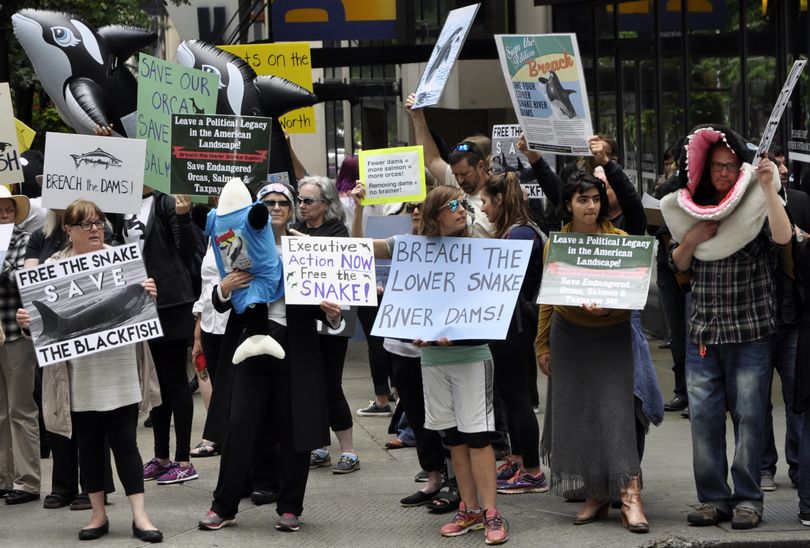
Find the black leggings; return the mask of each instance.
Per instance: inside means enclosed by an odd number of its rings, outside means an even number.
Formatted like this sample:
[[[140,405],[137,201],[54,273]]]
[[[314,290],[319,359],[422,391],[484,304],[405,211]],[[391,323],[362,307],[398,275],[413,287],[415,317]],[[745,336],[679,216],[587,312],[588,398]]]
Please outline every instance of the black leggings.
[[[337,432],[349,429],[353,424],[351,412],[342,387],[342,378],[348,344],[348,338],[339,336],[319,335],[319,339],[325,374],[327,402],[330,426],[333,431]]]
[[[127,496],[144,492],[143,463],[137,447],[136,429],[138,416],[138,404],[131,404],[114,410],[101,412],[91,411],[71,413],[72,422],[79,449],[79,459],[85,489],[89,493],[105,491],[105,436],[113,453],[119,478]]]
[[[162,404],[152,410],[155,458],[168,459],[170,455],[170,426],[173,415],[174,421],[176,444],[175,461],[189,461],[193,412],[193,402],[186,367],[187,345],[184,339],[167,340],[161,338],[148,341],[155,365],[161,393]]]
[[[68,501],[72,501],[77,495],[77,484],[81,487],[81,492],[87,492],[85,478],[79,476],[79,463],[78,444],[75,431],[73,437],[69,438],[47,431],[52,454],[52,482],[51,493],[59,496]],[[105,493],[111,493],[115,491],[112,475],[109,447],[105,439],[104,450],[104,463]]]
[[[374,392],[376,396],[382,396],[390,394],[389,378],[392,378],[392,360],[391,355],[383,346],[384,338],[370,335],[375,321],[378,307],[358,307],[358,317],[368,345],[368,356],[370,369],[374,388]]]
[[[444,451],[439,433],[435,431],[424,429],[425,413],[425,408],[422,375],[420,358],[416,357],[412,358],[391,354],[391,359],[395,383],[400,397],[400,403],[414,434],[417,453],[420,465],[423,470],[430,472],[441,470],[444,463]]]
[[[525,328],[523,334],[511,329],[505,341],[490,341],[490,348],[493,356],[495,373],[494,377],[495,385],[503,400],[506,410],[512,453],[522,456],[525,469],[539,467],[539,429],[536,417],[532,408],[531,369],[536,368],[533,340],[535,335]]]

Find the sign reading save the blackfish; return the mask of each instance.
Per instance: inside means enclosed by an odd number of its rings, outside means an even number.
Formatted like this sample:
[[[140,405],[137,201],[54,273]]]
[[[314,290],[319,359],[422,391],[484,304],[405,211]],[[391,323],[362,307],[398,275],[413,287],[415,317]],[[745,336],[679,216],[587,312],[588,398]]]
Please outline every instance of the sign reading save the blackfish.
[[[265,181],[268,174],[271,118],[222,115],[173,115],[171,169],[172,173],[171,192],[175,194],[208,195],[219,195],[223,186],[233,177],[241,178],[249,187],[252,182]]]
[[[318,304],[325,300],[342,305],[376,306],[377,302],[373,246],[373,240],[364,238],[290,237],[282,236],[282,253],[285,287],[285,303],[290,304]]]
[[[141,208],[146,140],[136,139],[55,133],[47,132],[42,187],[42,204],[44,208],[64,209],[73,201],[80,198],[95,202],[102,211],[110,213],[138,213]]]
[[[154,299],[140,285],[147,277],[139,246],[135,243],[80,255],[18,271],[16,277],[23,306],[31,315],[30,329],[39,366],[43,366],[163,336]]]
[[[602,308],[640,310],[646,305],[655,250],[655,239],[650,236],[629,236],[605,234],[551,233],[549,246],[538,303],[543,304],[574,306],[593,303]]]
[[[372,334],[377,336],[434,341],[444,336],[452,340],[475,339],[501,340],[505,339],[528,264],[532,245],[531,240],[505,240],[449,237],[439,238],[406,235],[396,237],[392,253],[392,265],[380,307],[377,313]]]

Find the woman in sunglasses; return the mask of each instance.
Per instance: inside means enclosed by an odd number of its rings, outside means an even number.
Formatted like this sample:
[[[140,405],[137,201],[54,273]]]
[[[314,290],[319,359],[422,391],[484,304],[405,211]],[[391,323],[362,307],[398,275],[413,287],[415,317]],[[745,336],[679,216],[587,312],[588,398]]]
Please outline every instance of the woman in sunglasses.
[[[546,236],[530,219],[518,174],[513,171],[491,176],[485,184],[482,193],[482,209],[492,225],[495,238],[532,240],[532,249],[528,267],[505,340],[491,342],[490,346],[495,362],[495,384],[505,404],[512,455],[498,470],[498,492],[505,494],[535,493],[548,491],[547,478],[540,468],[539,447],[539,428],[532,407],[532,386],[536,385],[536,366],[533,350],[533,339],[536,334],[538,319],[536,301],[542,275],[542,251]]]
[[[558,494],[582,489],[587,496],[574,521],[575,525],[590,523],[607,515],[611,497],[621,496],[623,525],[636,533],[648,533],[649,528],[641,503],[639,454],[636,447],[632,341],[629,311],[600,308],[591,302],[578,307],[541,305],[539,325],[535,345],[540,370],[551,378],[542,445],[543,453],[549,460],[554,491]],[[567,183],[562,189],[560,214],[567,222],[561,230],[565,233],[627,234],[608,221],[609,207],[605,184],[593,175],[581,174]]]

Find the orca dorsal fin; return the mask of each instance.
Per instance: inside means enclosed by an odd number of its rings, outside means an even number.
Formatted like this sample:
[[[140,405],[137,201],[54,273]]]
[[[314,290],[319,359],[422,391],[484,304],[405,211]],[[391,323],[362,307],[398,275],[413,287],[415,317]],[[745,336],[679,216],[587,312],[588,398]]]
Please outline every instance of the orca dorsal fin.
[[[565,89],[561,90],[567,95],[573,94],[576,93],[576,90],[572,90]]]
[[[62,329],[63,318],[41,301],[34,300],[32,303],[39,313],[43,323],[42,334],[57,339]]]
[[[111,53],[121,59],[126,59],[157,40],[157,33],[134,27],[119,25],[110,25],[97,29],[98,34],[103,37]]]

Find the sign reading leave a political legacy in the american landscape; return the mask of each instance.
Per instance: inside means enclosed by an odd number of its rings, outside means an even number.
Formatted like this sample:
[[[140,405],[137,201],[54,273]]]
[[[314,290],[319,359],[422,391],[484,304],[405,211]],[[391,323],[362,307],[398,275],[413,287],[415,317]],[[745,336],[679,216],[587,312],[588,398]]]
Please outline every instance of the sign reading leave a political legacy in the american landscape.
[[[31,315],[30,329],[39,366],[43,366],[163,336],[154,299],[140,285],[147,277],[139,246],[135,243],[123,246],[113,247],[18,271],[16,275],[23,306]]]
[[[95,202],[102,211],[110,213],[136,213],[140,211],[144,176],[143,165],[146,148],[146,140],[47,132],[42,187],[42,205],[47,208],[64,209],[73,201],[80,198]]]
[[[416,100],[412,108],[420,108],[436,105],[440,99],[455,62],[465,41],[480,4],[475,4],[450,11],[419,82],[416,92]]]
[[[524,131],[530,149],[569,155],[580,155],[589,154],[588,139],[593,133],[583,70],[575,34],[548,34],[544,35],[496,35],[495,39],[504,76],[516,115]]]
[[[646,304],[655,252],[655,239],[650,236],[631,236],[604,234],[552,233],[538,301],[542,304],[577,306],[584,304],[595,304],[601,308],[641,310]]]
[[[506,240],[467,238],[430,238],[409,235],[396,237],[392,257],[392,266],[372,333],[378,336],[412,339],[435,340],[445,336],[451,340],[474,339],[504,340],[528,264],[532,244],[531,240]]]
[[[426,193],[423,146],[416,146],[360,151],[358,156],[360,176],[365,185],[366,194],[363,205],[392,203],[424,200]]]
[[[256,183],[265,181],[268,173],[268,167],[271,125],[272,118],[222,115],[173,115],[171,169],[172,173],[171,192],[175,194],[208,195],[219,195],[223,186],[232,178],[239,177],[256,192]]]
[[[20,152],[11,99],[9,83],[0,83],[0,184],[13,184],[22,182],[24,178],[19,156]]]
[[[291,237],[283,236],[282,241],[282,254],[284,270],[285,300],[287,304],[319,304],[324,300],[343,305],[376,306],[377,302],[373,246],[373,240],[361,238]]]
[[[150,186],[164,192],[169,192],[170,184],[170,153],[172,121],[172,114],[214,114],[216,110],[217,95],[219,88],[219,75],[213,73],[186,67],[141,53],[138,61],[137,138],[147,139],[147,149],[144,167]]]

